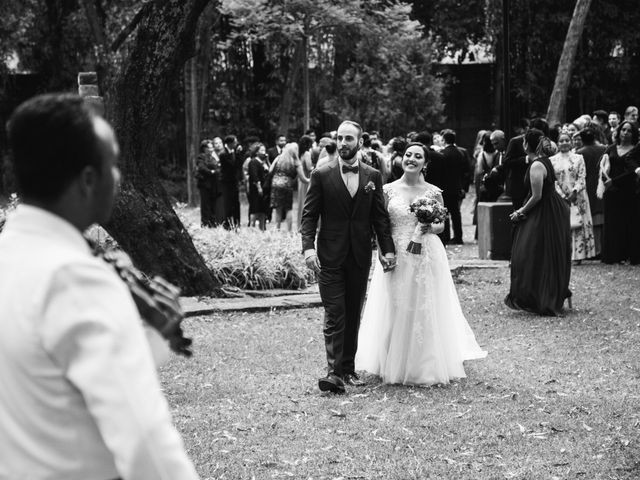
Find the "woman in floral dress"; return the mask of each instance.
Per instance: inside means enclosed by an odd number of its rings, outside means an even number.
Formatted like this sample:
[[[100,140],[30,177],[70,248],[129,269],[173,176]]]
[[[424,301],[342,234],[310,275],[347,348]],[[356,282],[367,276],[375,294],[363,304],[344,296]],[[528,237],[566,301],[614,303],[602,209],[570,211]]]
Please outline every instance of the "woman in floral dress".
[[[586,169],[582,155],[574,153],[572,149],[572,140],[568,133],[562,131],[558,138],[559,153],[550,158],[556,177],[556,189],[562,198],[572,205],[576,205],[582,221],[580,227],[572,226],[571,232],[572,240],[572,260],[580,263],[583,259],[590,258],[596,255],[596,251],[592,220],[588,195],[586,188]]]

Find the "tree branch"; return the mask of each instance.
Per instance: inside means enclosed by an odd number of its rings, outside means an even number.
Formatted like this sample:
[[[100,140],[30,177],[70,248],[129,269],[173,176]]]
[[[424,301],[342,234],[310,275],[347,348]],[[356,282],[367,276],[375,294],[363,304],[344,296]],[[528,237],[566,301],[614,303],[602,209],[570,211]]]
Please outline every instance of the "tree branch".
[[[84,0],[82,3],[84,7],[85,13],[95,40],[97,44],[101,47],[106,47],[106,37],[104,29],[103,24],[100,19],[98,14],[98,10],[95,3],[96,0]]]
[[[117,37],[111,45],[110,50],[113,52],[117,51],[128,37],[138,25],[141,21],[148,13],[153,5],[154,0],[150,0],[144,4],[136,14],[130,23],[119,33]]]

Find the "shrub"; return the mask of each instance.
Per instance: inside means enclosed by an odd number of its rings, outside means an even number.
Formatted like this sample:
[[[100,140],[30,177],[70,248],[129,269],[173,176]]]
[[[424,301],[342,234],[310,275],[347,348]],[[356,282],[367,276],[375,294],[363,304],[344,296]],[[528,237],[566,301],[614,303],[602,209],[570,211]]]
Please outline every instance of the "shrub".
[[[189,212],[179,205],[176,210],[191,236],[198,251],[202,255],[216,280],[222,284],[249,290],[259,290],[279,288],[288,289],[305,289],[309,282],[314,280],[314,275],[306,266],[301,251],[300,235],[276,230],[262,231],[252,228],[243,227],[235,231],[228,231],[221,227],[213,228],[202,228],[194,221],[189,219]]]

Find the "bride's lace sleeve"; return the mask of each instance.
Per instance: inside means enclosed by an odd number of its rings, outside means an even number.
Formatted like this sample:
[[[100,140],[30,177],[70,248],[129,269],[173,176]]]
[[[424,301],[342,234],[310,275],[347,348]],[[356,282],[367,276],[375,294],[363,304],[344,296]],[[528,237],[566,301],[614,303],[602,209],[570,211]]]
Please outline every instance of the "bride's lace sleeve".
[[[434,185],[430,184],[429,186],[428,193],[430,195],[434,198],[442,205],[444,205],[443,197],[442,194],[443,190],[438,187]]]
[[[390,184],[384,184],[383,187],[383,194],[385,203],[385,207],[388,208],[389,201],[393,196],[394,191],[393,190]]]

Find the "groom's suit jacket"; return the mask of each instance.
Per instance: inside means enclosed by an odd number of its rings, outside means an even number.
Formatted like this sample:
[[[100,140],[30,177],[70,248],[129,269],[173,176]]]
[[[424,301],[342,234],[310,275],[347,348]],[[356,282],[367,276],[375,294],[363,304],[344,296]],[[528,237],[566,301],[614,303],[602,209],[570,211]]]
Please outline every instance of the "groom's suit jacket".
[[[322,219],[318,234],[316,251],[322,267],[339,267],[350,252],[359,266],[366,267],[371,263],[371,250],[372,228],[375,232],[382,253],[395,253],[393,241],[391,237],[389,217],[385,206],[380,172],[359,161],[359,185],[356,195],[352,198],[342,179],[339,162],[335,160],[313,171],[304,206],[301,229],[303,251],[315,248],[315,241],[318,218]]]

